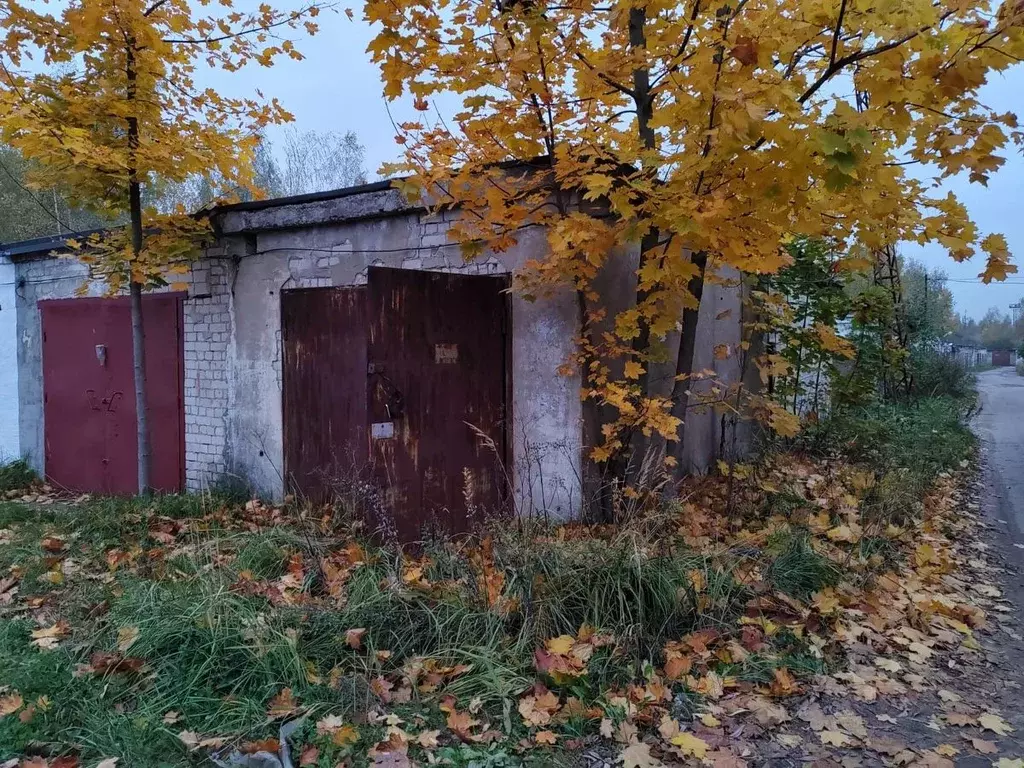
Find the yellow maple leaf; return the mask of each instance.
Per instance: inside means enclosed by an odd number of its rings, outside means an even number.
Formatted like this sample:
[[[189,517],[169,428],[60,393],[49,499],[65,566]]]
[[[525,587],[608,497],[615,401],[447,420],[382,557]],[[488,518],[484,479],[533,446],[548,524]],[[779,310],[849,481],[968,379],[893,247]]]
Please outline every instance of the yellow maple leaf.
[[[547,640],[545,644],[546,649],[552,654],[565,655],[569,653],[575,643],[575,639],[569,635],[561,635]]]
[[[671,739],[671,743],[682,751],[684,755],[703,759],[709,749],[709,745],[701,739],[688,732],[684,732],[675,736]]]

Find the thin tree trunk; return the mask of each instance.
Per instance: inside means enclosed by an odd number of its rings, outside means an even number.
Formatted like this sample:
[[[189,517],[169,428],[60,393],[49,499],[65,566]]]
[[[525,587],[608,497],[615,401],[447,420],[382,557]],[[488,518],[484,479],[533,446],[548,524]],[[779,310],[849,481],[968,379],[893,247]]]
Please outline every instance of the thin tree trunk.
[[[671,392],[672,414],[681,421],[677,432],[678,438],[668,449],[676,460],[677,473],[682,474],[687,470],[683,465],[688,398],[686,392],[690,385],[694,357],[695,355],[700,306],[702,298],[707,261],[707,253],[698,252],[691,255],[691,261],[699,270],[689,281],[688,290],[696,301],[696,307],[684,309],[676,362],[675,378]]]
[[[137,281],[133,270],[129,283],[135,396],[137,423],[138,488],[140,495],[148,495],[151,489],[151,455],[149,433],[145,354],[145,334],[142,303],[143,285]],[[129,160],[129,198],[132,253],[133,262],[140,258],[143,247],[143,231],[141,197],[141,185],[136,162],[139,143],[139,127],[137,117],[131,113],[127,119],[127,136]],[[135,41],[132,36],[128,41],[127,63],[128,103],[133,104],[136,94]]]
[[[656,136],[652,125],[653,105],[650,90],[650,72],[645,64],[633,70],[633,97],[637,118],[637,129],[642,146],[650,151],[656,148]],[[646,8],[639,6],[630,9],[628,26],[630,50],[638,51],[646,50]],[[641,238],[638,268],[638,274],[655,255],[660,235],[658,229],[653,227]],[[639,320],[639,332],[632,345],[633,351],[639,355],[646,355],[650,345],[650,323],[642,316]],[[648,366],[644,360],[643,372],[637,380],[641,396],[648,396],[649,373]],[[636,303],[638,307],[647,299],[649,292],[638,285],[636,296]],[[654,172],[649,169],[645,169],[652,177]]]
[[[145,334],[142,307],[142,285],[132,280],[130,287],[133,363],[137,425],[138,455],[138,488],[141,495],[147,495],[151,489],[150,473],[151,457],[149,434],[146,378],[145,369]]]

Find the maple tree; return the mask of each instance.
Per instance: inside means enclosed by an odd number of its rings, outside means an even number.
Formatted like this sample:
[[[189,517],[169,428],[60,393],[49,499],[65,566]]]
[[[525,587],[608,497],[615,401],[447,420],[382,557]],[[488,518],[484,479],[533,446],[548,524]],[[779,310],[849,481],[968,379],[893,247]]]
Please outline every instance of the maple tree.
[[[577,292],[582,333],[579,344],[585,398],[612,411],[593,457],[604,461],[622,454],[638,431],[676,439],[684,415],[703,285],[753,273],[773,273],[788,262],[784,244],[798,235],[879,250],[897,242],[940,243],[958,261],[983,251],[985,282],[1015,272],[1004,236],[980,233],[960,200],[911,174],[907,166],[927,164],[938,181],[961,173],[980,184],[1004,162],[999,151],[1024,141],[1015,116],[986,107],[978,98],[987,77],[1024,59],[1024,3],[1008,0],[994,10],[987,4],[917,0],[879,5],[852,0],[686,0],[682,2],[547,0],[416,2],[412,0],[366,0],[364,17],[378,28],[368,50],[380,67],[387,99],[411,94],[423,117],[396,125],[405,157],[388,170],[408,175],[397,185],[435,208],[462,211],[451,232],[469,259],[485,250],[508,250],[525,227],[545,226],[549,250],[517,275],[517,288],[530,296],[567,284]],[[633,269],[635,302],[618,308],[598,291],[598,276],[609,263],[626,260]],[[430,116],[431,96],[456,93],[463,104],[454,114]],[[650,374],[653,365],[675,363],[667,388]]]
[[[143,207],[143,189],[159,182],[179,182],[198,175],[211,179],[223,193],[253,188],[253,157],[262,127],[292,119],[275,99],[228,98],[197,82],[201,66],[233,72],[250,63],[271,66],[279,55],[302,59],[288,33],[294,30],[316,33],[317,4],[282,12],[265,3],[253,12],[234,12],[231,0],[220,0],[222,15],[203,15],[187,0],[75,0],[50,13],[16,0],[0,0],[0,139],[31,161],[28,183],[35,188],[58,188],[74,203],[113,219],[125,215],[131,224],[72,245],[95,277],[106,281],[109,293],[130,293],[138,433],[139,491],[148,492],[150,455],[147,418],[142,293],[188,271],[187,260],[210,226],[181,207],[163,214]]]

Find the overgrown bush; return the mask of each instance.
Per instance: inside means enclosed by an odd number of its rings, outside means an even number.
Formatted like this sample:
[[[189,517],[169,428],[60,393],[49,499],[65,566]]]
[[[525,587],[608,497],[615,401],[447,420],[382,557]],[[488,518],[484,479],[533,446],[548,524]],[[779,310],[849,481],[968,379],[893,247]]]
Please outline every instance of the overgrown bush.
[[[955,357],[942,354],[931,349],[922,348],[913,351],[910,356],[910,362],[913,384],[912,394],[918,399],[923,398],[944,397],[973,402],[976,396],[976,377],[963,366]]]

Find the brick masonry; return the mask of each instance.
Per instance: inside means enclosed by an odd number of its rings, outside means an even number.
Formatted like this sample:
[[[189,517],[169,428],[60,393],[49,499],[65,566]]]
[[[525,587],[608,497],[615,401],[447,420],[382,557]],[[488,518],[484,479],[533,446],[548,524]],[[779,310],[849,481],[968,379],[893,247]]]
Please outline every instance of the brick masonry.
[[[202,490],[217,482],[225,474],[228,424],[227,420],[230,409],[230,357],[232,329],[230,283],[233,265],[222,257],[198,262],[193,266],[189,296],[184,304],[184,411],[186,463],[186,486],[188,490]]]

